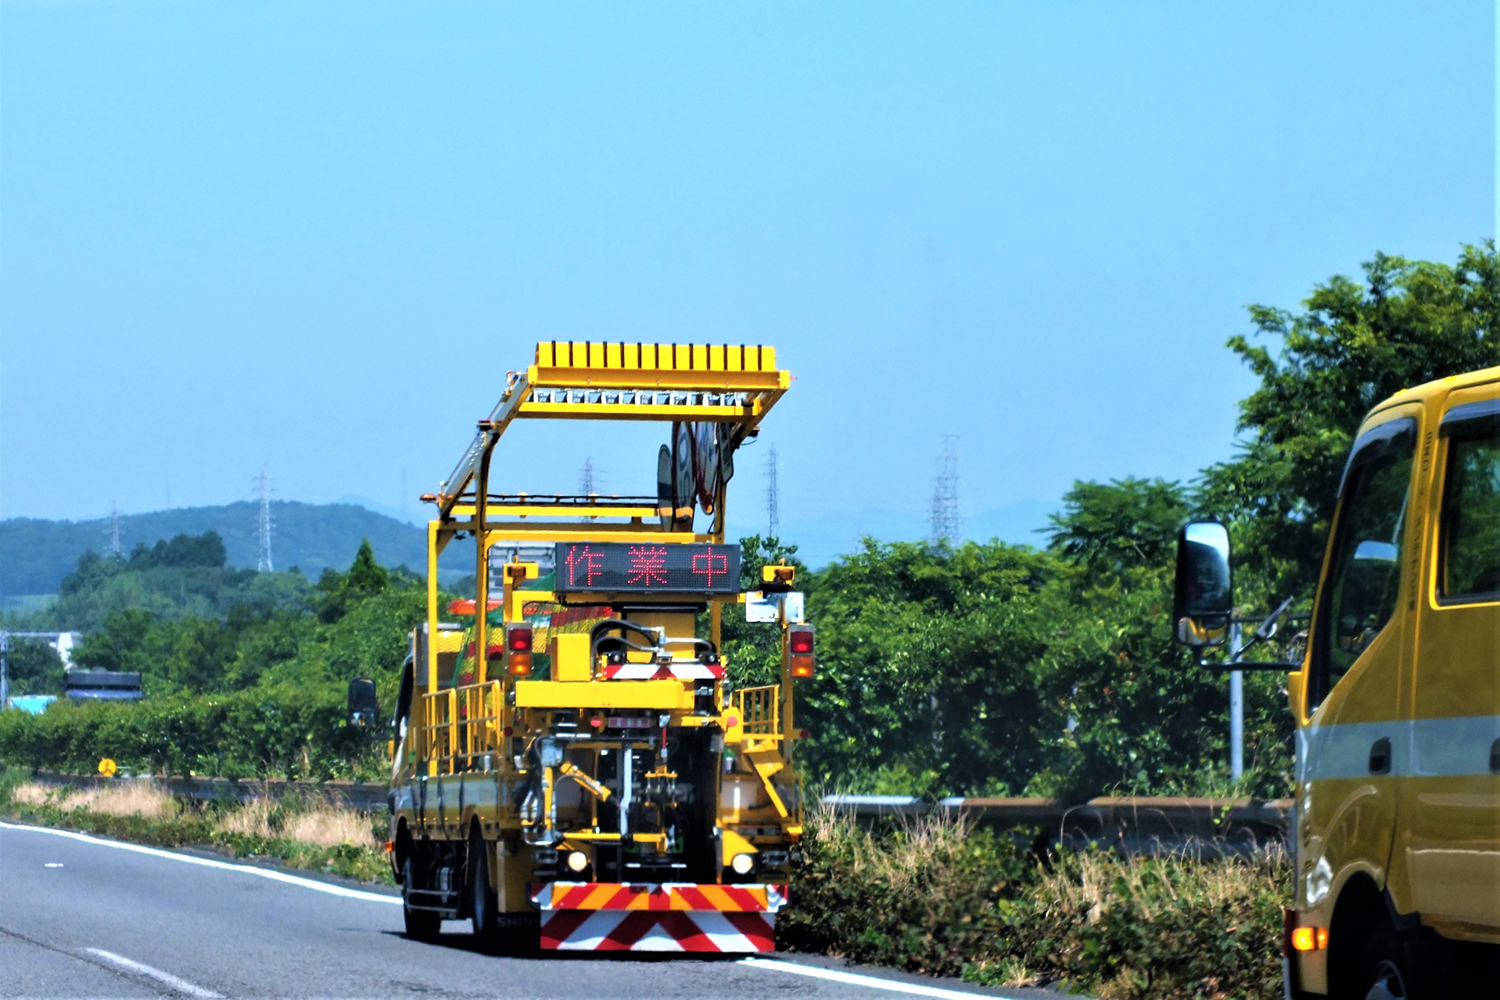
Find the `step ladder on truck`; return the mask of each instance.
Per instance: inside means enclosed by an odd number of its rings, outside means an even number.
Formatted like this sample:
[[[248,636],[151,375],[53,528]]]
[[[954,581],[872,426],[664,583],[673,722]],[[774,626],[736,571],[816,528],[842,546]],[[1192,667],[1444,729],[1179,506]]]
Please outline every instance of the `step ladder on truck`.
[[[742,592],[739,547],[724,541],[725,501],[736,453],[791,384],[770,346],[543,342],[530,368],[508,374],[504,394],[439,492],[423,497],[437,507],[428,527],[427,620],[414,634],[398,701],[391,785],[391,861],[402,890],[407,934],[431,940],[444,919],[469,919],[482,945],[568,950],[760,952],[773,950],[774,914],[786,903],[788,874],[803,828],[800,787],[793,769],[793,680],[814,676],[813,627],[803,622],[792,566],[763,566],[761,591]],[[535,495],[509,484],[526,469],[525,456],[496,449],[513,422],[525,419],[658,421],[671,430],[657,457],[657,494],[644,497]],[[780,622],[782,648],[780,684],[727,691],[720,651],[721,607],[748,598],[756,620]],[[439,608],[437,556],[456,540],[474,544],[474,595]]]

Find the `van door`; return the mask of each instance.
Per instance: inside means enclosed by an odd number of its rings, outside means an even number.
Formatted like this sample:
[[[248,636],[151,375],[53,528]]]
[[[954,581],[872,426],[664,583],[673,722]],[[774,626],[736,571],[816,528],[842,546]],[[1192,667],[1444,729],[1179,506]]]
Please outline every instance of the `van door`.
[[[1452,937],[1500,940],[1500,433],[1500,384],[1453,392],[1440,423],[1436,460],[1439,477],[1435,499],[1434,542],[1429,549],[1415,662],[1409,770],[1400,782],[1402,851],[1413,904],[1428,925]]]
[[[1418,425],[1417,407],[1403,407],[1364,431],[1354,443],[1344,474],[1325,576],[1318,597],[1309,653],[1305,712],[1312,717],[1299,731],[1299,899],[1329,919],[1334,893],[1359,872],[1384,885],[1395,823],[1395,787],[1391,776],[1392,750],[1400,735],[1399,679],[1410,638],[1409,616],[1402,614],[1403,593],[1414,574],[1402,572],[1409,546],[1421,536],[1411,530],[1409,508]]]

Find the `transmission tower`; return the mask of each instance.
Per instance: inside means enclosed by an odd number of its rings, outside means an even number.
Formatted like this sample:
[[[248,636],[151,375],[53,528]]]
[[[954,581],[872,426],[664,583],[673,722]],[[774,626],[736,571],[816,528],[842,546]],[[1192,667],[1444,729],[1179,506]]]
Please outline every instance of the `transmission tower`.
[[[104,531],[109,539],[109,554],[116,557],[121,556],[121,551],[119,527],[119,514],[116,504],[112,501],[111,509],[108,526]]]
[[[766,481],[765,506],[768,523],[768,538],[779,538],[779,489],[778,480],[779,460],[776,448],[773,444],[768,450],[766,462]]]
[[[959,505],[959,478],[957,470],[957,435],[946,435],[944,441],[944,446],[937,459],[937,472],[931,504],[931,541],[935,544],[953,544],[961,539],[961,517]]]
[[[270,506],[271,487],[267,470],[263,465],[263,470],[257,480],[259,499],[258,522],[258,572],[274,572],[272,553],[272,530],[273,524]]]
[[[579,486],[580,494],[586,496],[595,493],[595,473],[589,456],[580,470]]]

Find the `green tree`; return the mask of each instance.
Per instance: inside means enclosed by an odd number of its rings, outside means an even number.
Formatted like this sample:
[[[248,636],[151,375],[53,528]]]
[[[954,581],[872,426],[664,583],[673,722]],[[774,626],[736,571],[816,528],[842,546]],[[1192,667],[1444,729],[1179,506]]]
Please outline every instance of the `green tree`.
[[[1238,430],[1244,434],[1239,457],[1204,470],[1198,500],[1204,510],[1233,520],[1244,568],[1259,576],[1267,593],[1309,595],[1317,574],[1345,457],[1362,416],[1377,402],[1406,387],[1500,363],[1500,262],[1493,240],[1479,246],[1466,246],[1453,266],[1378,254],[1363,266],[1363,283],[1339,276],[1315,287],[1298,314],[1266,306],[1250,306],[1251,319],[1260,334],[1279,340],[1277,352],[1236,335],[1227,342],[1261,382],[1241,403]]]
[[[1176,482],[1128,477],[1105,484],[1077,481],[1063,499],[1063,513],[1050,516],[1049,549],[1082,570],[1081,586],[1131,586],[1144,576],[1153,580],[1171,559],[1179,530],[1190,512],[1186,491]]]
[[[55,649],[47,642],[40,639],[13,637],[9,640],[9,648],[6,655],[8,676],[11,695],[62,694],[63,664]]]
[[[818,575],[809,593],[809,615],[818,627],[818,677],[798,685],[799,718],[815,735],[802,754],[804,769],[828,785],[851,789],[926,792],[1019,788],[1036,766],[1036,735],[1044,710],[1034,672],[1046,624],[1032,614],[1032,601],[1055,563],[1049,555],[998,543],[968,543],[956,548],[908,543],[880,544],[866,538],[861,552],[838,559]]]

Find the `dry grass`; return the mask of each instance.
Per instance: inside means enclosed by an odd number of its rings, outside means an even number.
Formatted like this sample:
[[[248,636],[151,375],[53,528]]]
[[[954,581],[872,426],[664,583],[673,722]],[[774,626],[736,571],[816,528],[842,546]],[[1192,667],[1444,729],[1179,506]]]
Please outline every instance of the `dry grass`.
[[[270,815],[274,807],[266,799],[254,799],[236,808],[224,812],[215,824],[216,831],[226,833],[243,834],[271,838],[277,836],[270,823]]]
[[[829,841],[840,840],[851,848],[850,870],[856,876],[884,881],[894,890],[905,890],[932,871],[935,859],[951,858],[960,851],[975,827],[966,816],[943,813],[930,813],[914,817],[900,824],[896,836],[876,838],[860,827],[850,814],[818,806],[819,814],[810,825],[814,839]]]
[[[1034,891],[1036,899],[1085,915],[1089,923],[1097,922],[1106,904],[1119,906],[1124,896],[1133,910],[1150,923],[1167,912],[1189,908],[1215,910],[1229,907],[1246,897],[1247,886],[1284,881],[1290,861],[1281,843],[1271,842],[1248,857],[1231,856],[1206,863],[1185,854],[1122,857],[1112,853],[1094,852],[1075,855],[1068,864],[1042,871]]]
[[[11,794],[11,800],[19,804],[38,806],[46,804],[52,795],[53,790],[47,786],[32,782],[23,782],[14,789]]]
[[[132,781],[95,788],[57,788],[33,782],[22,783],[11,792],[11,800],[19,804],[35,806],[53,805],[66,812],[82,810],[112,816],[138,816],[158,819],[172,817],[180,812],[180,804],[163,790],[151,783]]]
[[[325,848],[348,844],[357,846],[378,847],[381,843],[373,836],[370,815],[348,809],[333,807],[324,807],[293,815],[283,824],[283,832],[289,839],[316,844]]]
[[[219,832],[245,834],[273,839],[282,838],[328,848],[347,844],[368,847],[380,847],[381,843],[373,835],[371,818],[369,814],[331,804],[319,803],[301,811],[286,813],[276,803],[263,799],[256,799],[223,813],[215,827]]]

